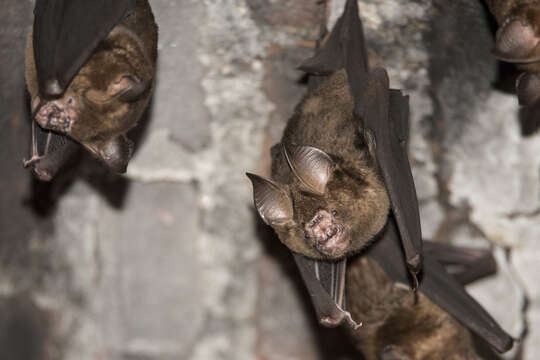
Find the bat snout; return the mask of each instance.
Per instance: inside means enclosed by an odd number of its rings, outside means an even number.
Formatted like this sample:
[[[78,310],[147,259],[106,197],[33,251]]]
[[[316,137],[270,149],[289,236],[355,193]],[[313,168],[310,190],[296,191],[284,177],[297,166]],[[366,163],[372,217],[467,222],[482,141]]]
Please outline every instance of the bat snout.
[[[51,102],[44,105],[36,115],[35,120],[42,128],[55,131],[62,133],[67,133],[70,131],[72,123],[72,119],[68,112],[66,111],[64,107],[55,102]]]
[[[305,236],[312,246],[316,248],[318,251],[326,256],[334,258],[340,257],[345,254],[350,244],[350,240],[346,233],[345,229],[341,222],[336,219],[331,213],[325,210],[319,210],[313,218],[304,225]]]

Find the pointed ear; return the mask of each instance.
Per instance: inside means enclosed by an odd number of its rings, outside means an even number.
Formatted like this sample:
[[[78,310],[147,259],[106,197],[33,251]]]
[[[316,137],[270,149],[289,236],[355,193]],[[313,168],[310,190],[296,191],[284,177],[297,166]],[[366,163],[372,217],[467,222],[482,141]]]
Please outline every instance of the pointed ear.
[[[303,190],[319,195],[323,195],[326,191],[326,186],[334,167],[334,163],[330,156],[323,151],[317,148],[309,146],[285,146],[283,143],[282,148],[283,152],[292,171],[301,183]]]
[[[109,91],[113,97],[118,99],[123,102],[133,102],[139,100],[147,91],[150,87],[150,81],[144,81],[140,79],[136,76],[132,74],[126,74],[121,76],[115,80],[109,86]]]
[[[251,173],[245,173],[251,181],[253,186],[253,192],[254,204],[264,222],[269,225],[281,225],[293,219],[293,215],[292,200],[283,188],[278,184],[270,180]]]
[[[84,145],[96,156],[101,160],[113,171],[117,173],[125,173],[133,151],[133,143],[123,135],[119,135],[98,144]]]
[[[494,55],[501,60],[513,63],[528,63],[538,61],[540,57],[538,53],[538,45],[540,41],[540,37],[536,33],[534,28],[526,19],[514,19],[504,23],[496,33],[496,42],[494,51]]]

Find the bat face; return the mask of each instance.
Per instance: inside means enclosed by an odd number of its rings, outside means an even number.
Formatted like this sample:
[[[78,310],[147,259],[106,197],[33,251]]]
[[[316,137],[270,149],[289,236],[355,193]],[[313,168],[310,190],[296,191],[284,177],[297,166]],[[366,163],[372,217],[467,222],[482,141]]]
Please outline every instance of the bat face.
[[[80,144],[93,155],[104,162],[114,172],[121,173],[125,172],[132,153],[133,143],[126,138],[126,133],[135,127],[149,102],[154,82],[157,38],[157,29],[148,2],[138,1],[134,12],[114,27],[104,39],[100,41],[66,88],[61,90],[58,94],[42,94],[38,85],[40,80],[33,41],[36,37],[30,36],[27,49],[26,70],[27,87],[31,96],[33,118],[40,129],[51,132],[58,136],[64,136]],[[46,163],[45,158],[51,157],[46,148],[44,153],[34,152],[32,159],[24,164],[32,164],[35,171],[37,163]],[[55,163],[63,162],[60,148],[58,148]],[[57,170],[48,169],[50,175]],[[77,6],[86,6],[84,2]],[[98,13],[104,9],[95,9]],[[64,49],[69,54],[70,48]],[[60,73],[66,69],[59,68]],[[62,28],[62,24],[54,24]]]
[[[105,162],[112,169],[118,172],[123,172],[131,154],[131,144],[123,135],[135,126],[147,100],[137,101],[137,97],[143,95],[145,91],[149,90],[149,86],[141,84],[141,80],[126,66],[118,66],[118,63],[110,64],[103,61],[102,56],[94,56],[74,79],[61,98],[46,101],[35,95],[32,102],[33,112],[40,106],[35,116],[35,120],[40,127],[67,136],[81,144],[94,155]]]
[[[378,175],[374,161],[369,160],[369,150],[361,135],[352,128],[355,123],[351,105],[346,99],[343,104],[336,103],[336,98],[347,98],[348,87],[345,74],[341,72],[332,77],[315,90],[309,93],[298,107],[296,113],[290,120],[281,144],[277,146],[273,160],[273,181],[252,174],[248,175],[253,184],[255,206],[263,220],[274,228],[281,241],[293,251],[315,259],[330,259],[335,260],[359,251],[366,246],[383,227],[386,222],[389,209],[389,199],[383,184]],[[336,137],[324,137],[331,128],[342,128],[341,141],[336,141]],[[321,124],[320,118],[326,118],[329,122]],[[295,145],[302,144],[317,144],[321,148],[309,145]]]

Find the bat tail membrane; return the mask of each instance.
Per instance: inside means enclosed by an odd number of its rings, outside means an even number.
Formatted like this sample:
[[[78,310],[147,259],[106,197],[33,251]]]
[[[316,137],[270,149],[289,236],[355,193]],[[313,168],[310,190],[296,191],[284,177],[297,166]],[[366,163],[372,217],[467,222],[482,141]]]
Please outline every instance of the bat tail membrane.
[[[135,8],[136,0],[91,0],[37,0],[34,11],[33,45],[38,77],[39,93],[46,98],[52,98],[59,97],[66,89],[71,81],[99,44],[119,22]]]

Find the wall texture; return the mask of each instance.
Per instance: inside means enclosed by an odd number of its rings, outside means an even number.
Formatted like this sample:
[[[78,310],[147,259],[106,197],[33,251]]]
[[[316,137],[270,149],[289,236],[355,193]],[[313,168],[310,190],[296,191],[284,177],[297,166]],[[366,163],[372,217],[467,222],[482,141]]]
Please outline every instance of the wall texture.
[[[315,1],[257,0],[150,0],[160,27],[158,80],[155,96],[147,116],[136,133],[140,144],[124,178],[112,176],[85,155],[78,166],[48,185],[32,181],[20,162],[28,153],[29,128],[23,86],[24,40],[32,20],[32,2],[0,0],[0,109],[0,154],[2,199],[0,205],[0,358],[13,360],[48,359],[106,360],[208,359],[327,360],[356,358],[352,347],[340,331],[319,328],[289,253],[257,218],[251,204],[251,188],[244,171],[268,172],[268,148],[279,139],[287,118],[305,90],[301,73],[294,68],[312,53],[324,9]],[[390,74],[392,86],[404,89],[411,97],[411,160],[421,206],[423,231],[426,238],[493,248],[501,267],[498,275],[469,288],[514,337],[528,330],[524,345],[510,355],[532,360],[540,350],[540,286],[536,269],[540,258],[540,209],[539,192],[540,138],[534,125],[520,113],[515,96],[508,91],[509,67],[500,72],[490,53],[492,44],[491,25],[480,3],[468,1],[420,0],[359,0],[367,39]],[[345,0],[328,1],[330,23],[337,17]]]

